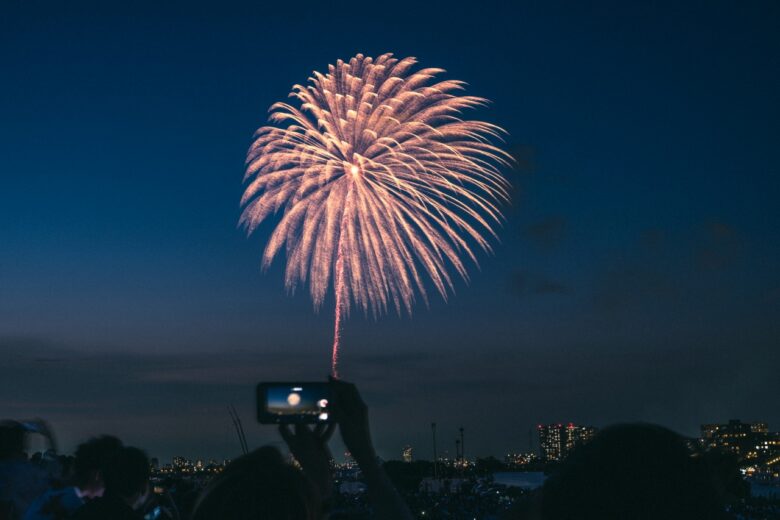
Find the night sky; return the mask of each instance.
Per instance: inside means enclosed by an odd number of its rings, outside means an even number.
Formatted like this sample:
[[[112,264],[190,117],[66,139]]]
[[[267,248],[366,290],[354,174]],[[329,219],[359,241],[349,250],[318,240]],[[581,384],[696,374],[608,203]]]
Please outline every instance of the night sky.
[[[422,66],[447,68],[447,77],[469,82],[468,93],[492,99],[492,106],[473,115],[504,126],[519,167],[507,173],[516,188],[493,256],[481,254],[470,284],[459,282],[450,301],[417,306],[412,317],[385,316],[376,321],[356,313],[344,324],[342,377],[357,382],[370,406],[375,440],[381,456],[399,458],[402,445],[411,444],[417,457],[430,458],[430,422],[438,422],[442,449],[453,452],[458,426],[466,428],[466,456],[528,450],[529,429],[539,423],[572,421],[600,426],[620,421],[649,420],[695,436],[702,421],[763,420],[780,430],[780,319],[780,146],[780,5],[776,2],[519,2],[452,4],[365,2],[358,7],[335,3],[227,3],[50,2],[10,0],[0,15],[0,417],[46,417],[68,452],[88,435],[111,432],[157,456],[231,457],[240,450],[226,407],[237,406],[251,444],[279,443],[275,430],[254,423],[254,383],[265,380],[323,380],[329,371],[333,299],[316,315],[305,291],[285,293],[281,261],[264,274],[259,265],[269,226],[249,238],[237,227],[245,153],[254,130],[265,123],[267,108],[313,72],[354,54],[416,56]]]

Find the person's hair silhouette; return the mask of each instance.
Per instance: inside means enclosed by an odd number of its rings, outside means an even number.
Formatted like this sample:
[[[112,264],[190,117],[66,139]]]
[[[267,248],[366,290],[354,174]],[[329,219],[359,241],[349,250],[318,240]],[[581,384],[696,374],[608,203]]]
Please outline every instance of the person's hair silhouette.
[[[0,421],[0,460],[24,458],[25,456],[24,450],[25,430],[22,424],[11,420]]]
[[[212,481],[197,502],[191,519],[196,520],[315,520],[320,518],[322,513],[322,502],[316,488],[302,472],[284,461],[279,451],[267,445],[237,459],[228,465],[223,473]]]
[[[137,520],[139,516],[138,510],[147,498],[149,490],[150,468],[149,460],[143,451],[134,447],[119,447],[107,464],[103,473],[105,488],[103,496],[90,501],[85,505],[77,510],[72,520]]]
[[[78,446],[73,463],[72,481],[70,486],[63,486],[61,482],[53,482],[45,492],[38,496],[25,513],[24,520],[52,520],[71,517],[88,501],[102,496],[105,490],[104,474],[113,457],[122,449],[122,442],[114,436],[103,435],[86,441]],[[69,475],[69,470],[62,464],[69,459],[61,456],[58,460],[63,475]]]
[[[79,488],[82,494],[87,494],[90,498],[102,495],[104,486],[104,474],[111,459],[122,448],[122,442],[117,438],[106,434],[89,440],[79,445],[75,453],[74,466],[74,473],[75,483]]]
[[[541,516],[543,520],[589,520],[632,519],[636,520],[705,519],[727,518],[723,504],[704,459],[691,452],[683,437],[663,427],[647,424],[623,424],[604,429],[590,441],[577,448],[544,484],[541,495]]]
[[[105,467],[103,477],[105,484],[105,493],[125,499],[130,499],[146,493],[149,483],[151,469],[148,458],[142,450],[132,447],[118,448]]]

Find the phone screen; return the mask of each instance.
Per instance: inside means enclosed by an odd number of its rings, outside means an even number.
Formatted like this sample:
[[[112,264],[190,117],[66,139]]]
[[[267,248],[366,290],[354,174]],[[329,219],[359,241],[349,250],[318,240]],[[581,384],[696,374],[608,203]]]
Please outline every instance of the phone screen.
[[[312,382],[308,383],[262,383],[258,385],[257,397],[258,403],[258,421],[262,423],[309,423],[330,422],[332,419],[329,407],[331,399],[330,384],[321,382]]]

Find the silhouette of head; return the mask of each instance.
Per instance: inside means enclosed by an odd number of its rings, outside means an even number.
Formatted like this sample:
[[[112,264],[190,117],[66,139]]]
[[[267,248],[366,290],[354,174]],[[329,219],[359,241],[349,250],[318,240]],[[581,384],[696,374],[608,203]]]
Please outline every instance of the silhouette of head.
[[[105,485],[105,494],[123,499],[132,506],[147,494],[150,474],[150,465],[146,454],[138,448],[130,447],[122,447],[117,449],[104,469],[103,478]]]
[[[692,453],[682,437],[663,427],[646,424],[623,424],[604,429],[589,442],[577,448],[545,483],[542,489],[541,517],[545,520],[636,519],[711,519],[726,518],[723,505],[703,460]]]
[[[196,504],[193,520],[315,520],[321,517],[322,509],[321,500],[315,488],[303,473],[285,462],[278,450],[272,447],[263,447],[237,459],[230,464],[221,475],[212,482],[203,493]]]
[[[78,446],[75,454],[74,467],[75,482],[82,492],[91,498],[102,495],[104,488],[104,475],[106,468],[114,455],[116,455],[122,446],[122,442],[116,437],[105,435],[86,441]]]
[[[8,420],[0,421],[0,460],[20,458],[24,456],[25,440],[25,429],[22,424],[16,421]]]

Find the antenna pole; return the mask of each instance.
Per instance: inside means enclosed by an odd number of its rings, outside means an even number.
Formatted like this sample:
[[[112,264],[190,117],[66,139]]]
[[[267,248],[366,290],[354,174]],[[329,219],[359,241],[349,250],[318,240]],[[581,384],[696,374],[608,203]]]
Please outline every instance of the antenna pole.
[[[437,469],[438,461],[437,450],[436,427],[436,422],[431,423],[433,443],[433,459],[434,479],[438,479],[438,473]]]

